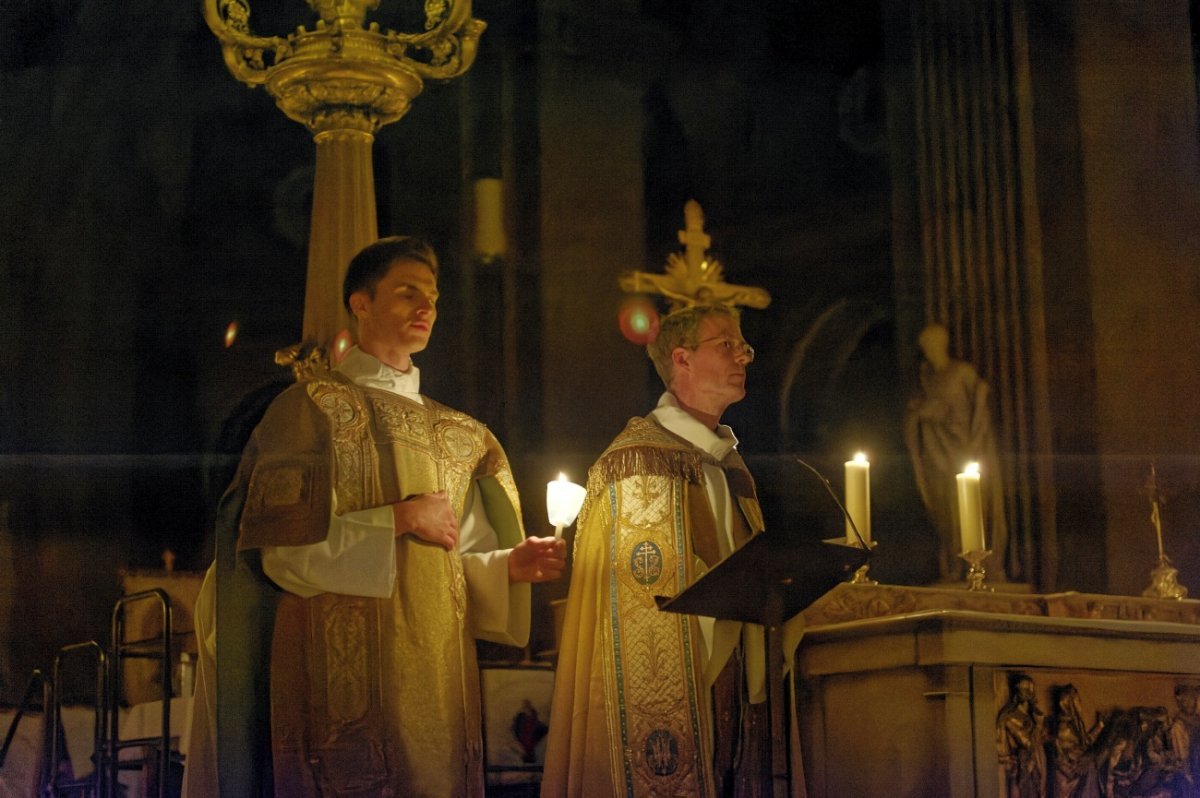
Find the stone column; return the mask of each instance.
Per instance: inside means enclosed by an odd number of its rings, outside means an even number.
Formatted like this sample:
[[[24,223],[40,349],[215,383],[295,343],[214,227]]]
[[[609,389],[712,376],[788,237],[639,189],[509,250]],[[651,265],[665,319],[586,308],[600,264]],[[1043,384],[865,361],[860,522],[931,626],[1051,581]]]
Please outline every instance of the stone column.
[[[349,323],[348,315],[341,301],[342,283],[349,260],[362,248],[378,238],[376,204],[372,165],[373,133],[364,130],[337,129],[319,132],[314,136],[316,155],[302,339],[327,347]]]

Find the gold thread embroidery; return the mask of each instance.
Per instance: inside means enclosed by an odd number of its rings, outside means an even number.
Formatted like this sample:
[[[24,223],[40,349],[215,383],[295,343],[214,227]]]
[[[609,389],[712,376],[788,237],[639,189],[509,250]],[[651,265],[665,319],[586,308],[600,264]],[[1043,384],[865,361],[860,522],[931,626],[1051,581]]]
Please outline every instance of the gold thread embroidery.
[[[335,723],[349,723],[364,717],[369,710],[369,679],[367,664],[367,622],[365,601],[358,600],[341,603],[331,608],[324,616],[324,624],[328,693],[328,709],[331,721]]]
[[[381,400],[373,397],[371,403],[379,427],[389,441],[401,441],[428,447],[430,440],[430,431],[428,427],[428,419],[429,413],[392,401]]]
[[[330,420],[334,451],[338,472],[335,482],[339,489],[339,504],[348,507],[361,507],[366,505],[368,475],[379,473],[373,447],[363,445],[367,422],[367,415],[358,392],[351,387],[339,382],[322,380],[310,383],[308,387],[309,396]]]

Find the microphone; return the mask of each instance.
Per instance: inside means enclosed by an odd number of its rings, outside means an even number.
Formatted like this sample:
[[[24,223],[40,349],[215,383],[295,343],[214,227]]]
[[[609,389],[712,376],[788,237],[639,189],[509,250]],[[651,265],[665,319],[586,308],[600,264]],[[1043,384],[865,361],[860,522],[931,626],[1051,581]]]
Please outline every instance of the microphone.
[[[859,547],[867,551],[871,549],[859,531],[853,518],[846,509],[834,490],[829,480],[814,467],[799,457],[793,456],[794,460],[814,474],[825,488],[848,522],[858,541]]]

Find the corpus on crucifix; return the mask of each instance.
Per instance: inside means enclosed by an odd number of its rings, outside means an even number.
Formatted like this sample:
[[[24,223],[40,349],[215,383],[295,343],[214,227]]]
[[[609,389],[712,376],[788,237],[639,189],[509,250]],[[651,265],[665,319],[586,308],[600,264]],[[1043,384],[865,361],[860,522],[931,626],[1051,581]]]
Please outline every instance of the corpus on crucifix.
[[[729,284],[724,281],[723,265],[707,253],[712,239],[704,230],[704,216],[700,203],[690,199],[684,206],[685,229],[678,231],[679,242],[684,245],[683,255],[673,252],[668,255],[664,275],[632,270],[620,275],[619,284],[622,290],[629,293],[651,293],[660,294],[669,300],[671,312],[698,305],[746,306],[759,309],[767,307],[772,299],[767,291],[758,287]]]

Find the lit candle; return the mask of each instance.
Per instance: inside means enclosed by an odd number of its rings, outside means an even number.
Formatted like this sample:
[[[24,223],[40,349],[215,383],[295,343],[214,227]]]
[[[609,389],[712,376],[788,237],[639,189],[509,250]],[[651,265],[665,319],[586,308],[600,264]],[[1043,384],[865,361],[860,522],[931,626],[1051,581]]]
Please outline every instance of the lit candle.
[[[855,525],[864,543],[870,544],[871,540],[870,495],[870,465],[865,453],[857,452],[852,460],[845,463],[845,506],[849,517],[845,522],[846,541],[848,545],[860,545],[854,530]]]
[[[561,538],[563,528],[574,522],[581,508],[586,492],[585,488],[575,483],[568,481],[564,473],[560,473],[558,479],[547,483],[547,511],[549,522],[555,526],[555,538]]]
[[[973,462],[967,464],[963,472],[956,475],[961,544],[963,552],[984,551],[985,547],[979,464]]]

